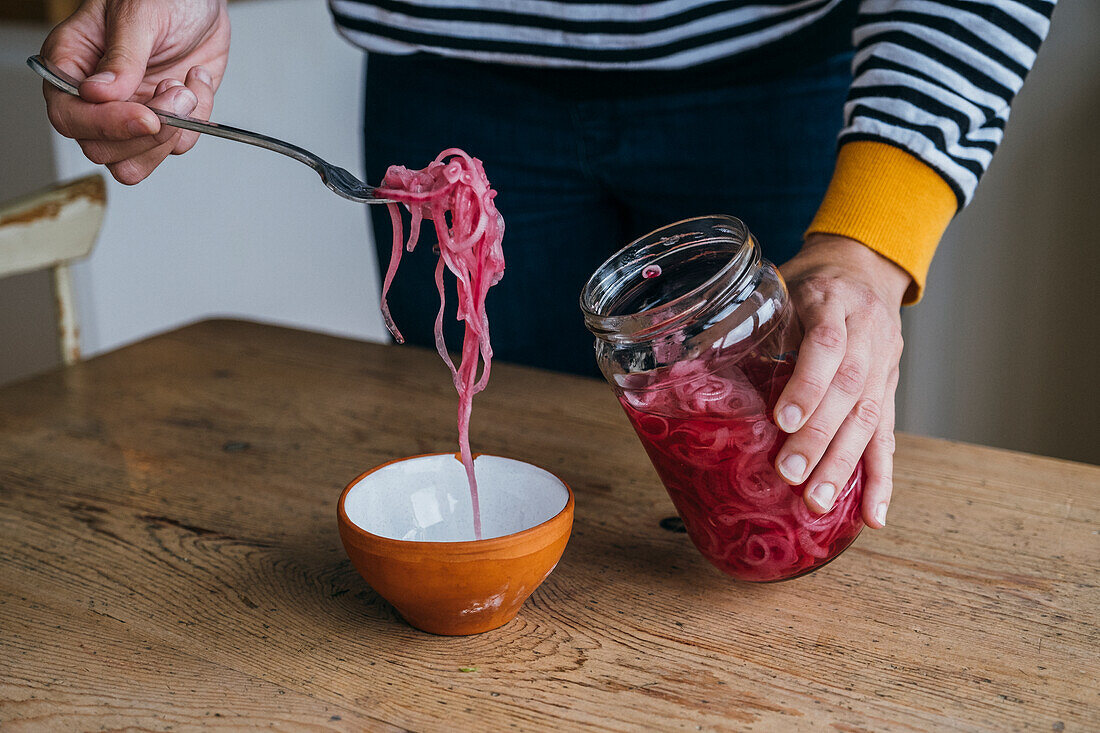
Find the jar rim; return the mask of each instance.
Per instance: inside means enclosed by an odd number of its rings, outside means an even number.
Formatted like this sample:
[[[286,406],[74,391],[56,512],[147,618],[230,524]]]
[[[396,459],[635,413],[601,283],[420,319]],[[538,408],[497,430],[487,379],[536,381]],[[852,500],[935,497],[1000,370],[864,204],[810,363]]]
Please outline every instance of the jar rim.
[[[743,289],[752,273],[761,263],[759,247],[744,223],[734,216],[713,214],[684,219],[656,229],[634,240],[613,254],[598,267],[586,283],[580,295],[580,306],[588,329],[599,338],[614,341],[634,341],[656,337],[690,318],[695,318],[727,301]],[[728,259],[698,283],[691,284],[668,299],[632,312],[614,313],[615,308],[636,278],[645,278],[643,271],[657,259],[688,246],[696,247],[726,239],[730,243]],[[681,238],[697,234],[696,240],[682,242]],[[701,238],[704,229],[709,238]],[[680,231],[695,228],[700,231]]]

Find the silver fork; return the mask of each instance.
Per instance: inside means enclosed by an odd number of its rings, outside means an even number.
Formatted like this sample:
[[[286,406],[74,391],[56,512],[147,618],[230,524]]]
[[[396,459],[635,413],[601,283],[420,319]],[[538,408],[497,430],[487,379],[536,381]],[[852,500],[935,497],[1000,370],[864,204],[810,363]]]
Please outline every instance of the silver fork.
[[[363,182],[344,168],[333,165],[307,150],[292,144],[258,133],[212,122],[205,122],[190,117],[177,115],[149,107],[163,123],[170,126],[257,146],[285,155],[307,165],[318,173],[326,186],[339,196],[360,203],[374,204],[393,203],[391,199],[375,197],[376,188]],[[73,78],[40,56],[36,55],[27,59],[28,66],[56,88],[71,95],[79,96],[79,80]]]

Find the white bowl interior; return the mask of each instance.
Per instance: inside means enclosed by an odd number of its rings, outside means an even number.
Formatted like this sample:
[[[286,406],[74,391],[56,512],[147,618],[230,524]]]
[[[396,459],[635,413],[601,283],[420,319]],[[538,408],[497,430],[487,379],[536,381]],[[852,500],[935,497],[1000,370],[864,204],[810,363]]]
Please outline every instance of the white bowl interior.
[[[453,453],[412,458],[390,464],[364,477],[354,484],[345,497],[344,508],[352,523],[373,534],[398,540],[440,542],[475,540],[470,486],[463,465]],[[477,483],[483,539],[513,534],[541,524],[560,513],[568,502],[568,489],[553,474],[527,463],[497,456],[481,455],[475,459],[474,467]]]

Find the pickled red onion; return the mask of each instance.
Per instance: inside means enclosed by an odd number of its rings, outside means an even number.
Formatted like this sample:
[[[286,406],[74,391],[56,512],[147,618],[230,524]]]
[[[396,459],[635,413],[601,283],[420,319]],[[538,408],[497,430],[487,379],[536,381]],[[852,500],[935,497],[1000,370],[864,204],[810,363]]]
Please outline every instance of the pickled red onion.
[[[815,515],[806,508],[799,487],[790,487],[776,473],[772,464],[782,443],[782,434],[769,417],[777,399],[793,372],[794,359],[778,360],[751,353],[735,363],[719,362],[703,356],[681,361],[647,381],[637,380],[623,391],[620,400],[686,526],[689,536],[703,555],[721,570],[742,580],[769,581],[795,577],[822,565],[849,546],[861,529],[862,467],[860,463],[827,514]]]
[[[496,194],[486,177],[481,161],[456,148],[441,152],[434,161],[422,170],[410,170],[402,166],[390,166],[376,195],[405,205],[411,213],[409,236],[404,243],[402,221],[397,203],[388,204],[393,230],[392,253],[381,292],[381,309],[387,327],[399,344],[404,340],[392,317],[386,298],[401,259],[403,243],[411,253],[419,240],[421,223],[427,218],[435,224],[440,254],[433,277],[441,300],[433,331],[436,349],[450,370],[459,397],[458,424],[460,454],[469,482],[473,511],[475,537],[481,539],[481,524],[476,481],[469,439],[469,426],[473,396],[484,389],[489,378],[492,356],[485,302],[488,290],[502,279],[504,268],[502,245],[504,222],[492,201]],[[455,275],[457,282],[457,319],[465,323],[461,356],[457,368],[448,353],[443,334],[445,295],[443,272],[444,265]],[[480,379],[477,375],[479,359],[483,365]]]

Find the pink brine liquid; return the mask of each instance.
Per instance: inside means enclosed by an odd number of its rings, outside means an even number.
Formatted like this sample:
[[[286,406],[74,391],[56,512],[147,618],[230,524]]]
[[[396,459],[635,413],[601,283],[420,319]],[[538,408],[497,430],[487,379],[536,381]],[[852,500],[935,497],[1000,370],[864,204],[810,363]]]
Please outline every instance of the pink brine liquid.
[[[473,396],[484,389],[489,378],[492,355],[485,303],[487,291],[501,279],[504,269],[502,246],[504,223],[493,202],[496,193],[487,180],[481,161],[454,147],[444,151],[423,170],[411,170],[399,165],[389,167],[376,196],[405,204],[411,214],[410,232],[405,242],[400,212],[396,203],[388,205],[393,227],[392,253],[382,287],[381,308],[386,325],[399,344],[404,340],[389,311],[386,296],[398,268],[403,246],[411,252],[418,243],[422,222],[429,219],[434,225],[439,245],[439,257],[434,278],[441,302],[434,328],[436,349],[450,370],[458,396],[458,431],[460,456],[468,478],[471,495],[475,539],[481,539],[481,521],[473,459],[469,439],[469,426]],[[443,337],[444,295],[444,266],[456,277],[457,317],[465,326],[460,359],[457,366],[450,357]],[[483,368],[478,376],[479,361]]]
[[[625,391],[620,400],[698,550],[716,567],[735,578],[752,581],[773,581],[796,577],[829,562],[851,543],[863,527],[860,509],[862,494],[862,462],[840,493],[832,510],[822,516],[809,512],[802,498],[803,488],[788,486],[774,470],[774,461],[784,437],[771,418],[775,403],[793,372],[794,358],[776,359],[752,355],[716,370],[698,360],[673,365],[662,382],[648,384],[644,390]]]

